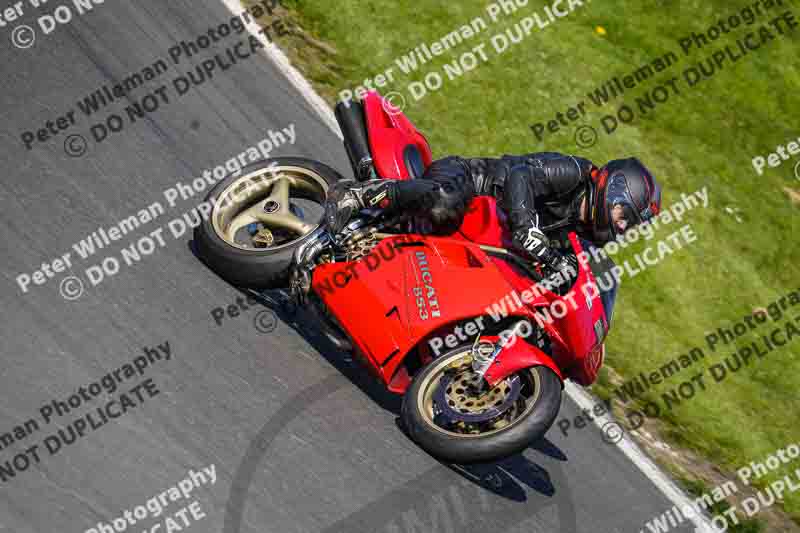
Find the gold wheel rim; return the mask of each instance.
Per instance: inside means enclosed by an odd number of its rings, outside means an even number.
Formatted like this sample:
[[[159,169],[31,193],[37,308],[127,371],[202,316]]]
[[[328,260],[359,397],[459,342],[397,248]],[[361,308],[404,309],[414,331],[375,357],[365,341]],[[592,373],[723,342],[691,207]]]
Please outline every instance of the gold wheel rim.
[[[322,206],[327,195],[328,185],[325,179],[315,171],[297,166],[276,166],[257,170],[240,177],[223,190],[217,197],[212,208],[211,224],[217,236],[231,246],[247,251],[278,250],[295,244],[319,227],[319,222],[312,223],[301,218],[292,211],[292,198],[303,198],[316,201]],[[236,236],[239,231],[253,223],[259,223],[271,233],[277,230],[291,233],[295,238],[276,246],[267,248],[248,247],[237,241]]]

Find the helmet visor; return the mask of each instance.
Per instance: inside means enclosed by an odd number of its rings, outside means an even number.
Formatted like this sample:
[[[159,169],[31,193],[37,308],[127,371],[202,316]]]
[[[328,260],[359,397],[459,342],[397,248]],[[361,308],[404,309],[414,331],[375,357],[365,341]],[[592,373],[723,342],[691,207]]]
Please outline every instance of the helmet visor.
[[[624,174],[615,174],[609,179],[606,190],[606,208],[608,215],[608,220],[612,233],[619,235],[623,234],[629,229],[637,225],[643,221],[639,211],[633,201],[631,192]]]

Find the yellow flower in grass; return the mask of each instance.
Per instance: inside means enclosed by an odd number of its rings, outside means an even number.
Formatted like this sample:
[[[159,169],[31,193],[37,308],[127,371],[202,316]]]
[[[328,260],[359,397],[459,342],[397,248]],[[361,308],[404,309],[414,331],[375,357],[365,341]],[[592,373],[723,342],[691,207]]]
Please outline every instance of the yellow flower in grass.
[[[606,29],[604,27],[600,26],[596,26],[595,31],[598,35],[605,36],[607,33]]]

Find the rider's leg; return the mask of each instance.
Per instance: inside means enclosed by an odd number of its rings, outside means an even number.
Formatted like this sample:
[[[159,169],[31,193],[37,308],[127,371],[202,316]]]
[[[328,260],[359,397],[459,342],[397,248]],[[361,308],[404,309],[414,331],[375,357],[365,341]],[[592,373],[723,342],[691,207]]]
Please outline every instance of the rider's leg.
[[[436,230],[443,231],[458,228],[469,204],[474,195],[474,186],[471,179],[468,166],[461,164],[462,159],[453,157],[434,162],[426,171],[422,178],[409,180],[372,180],[360,183],[351,182],[348,192],[339,203],[341,208],[347,205],[351,208],[370,208],[381,209],[388,213],[402,213],[429,219]]]
[[[429,220],[432,232],[451,233],[459,228],[469,205],[475,193],[474,186],[468,167],[462,158],[452,157],[434,162],[426,171],[421,179],[396,182],[396,197],[399,208],[410,215]]]
[[[510,228],[512,232],[512,244],[514,248],[533,257],[539,262],[565,274],[573,275],[576,271],[576,267],[572,258],[564,256],[550,247],[549,240],[541,230],[539,216],[535,208],[536,184],[533,174],[533,168],[525,163],[512,168],[504,184],[503,199],[502,203],[509,217]]]

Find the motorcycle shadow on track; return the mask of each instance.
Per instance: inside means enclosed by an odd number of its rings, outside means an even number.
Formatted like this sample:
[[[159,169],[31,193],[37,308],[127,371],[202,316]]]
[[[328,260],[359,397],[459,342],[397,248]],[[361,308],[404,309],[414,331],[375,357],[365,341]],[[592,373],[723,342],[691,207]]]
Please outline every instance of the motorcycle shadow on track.
[[[395,416],[399,416],[402,402],[402,397],[392,393],[361,369],[338,339],[327,334],[324,325],[320,323],[318,315],[314,312],[303,308],[297,308],[288,300],[285,291],[277,290],[261,292],[237,288],[241,293],[254,297],[277,315],[279,319],[294,330],[328,362],[378,405]]]
[[[230,285],[244,296],[254,298],[273,313],[285,324],[292,328],[328,362],[378,405],[398,417],[403,399],[391,393],[379,383],[358,367],[358,363],[353,360],[347,348],[330,332],[315,312],[303,308],[299,308],[294,304],[286,291],[282,289],[259,291]],[[201,264],[205,264],[197,253],[194,240],[190,240],[187,244],[190,252],[200,260]]]
[[[521,454],[516,455],[491,463],[464,465],[440,462],[445,466],[465,479],[478,486],[494,494],[515,502],[523,502],[528,500],[525,486],[543,496],[548,497],[554,496],[556,492],[556,487],[547,469]],[[558,461],[567,461],[566,457],[561,450],[548,440],[544,438],[529,447]]]

